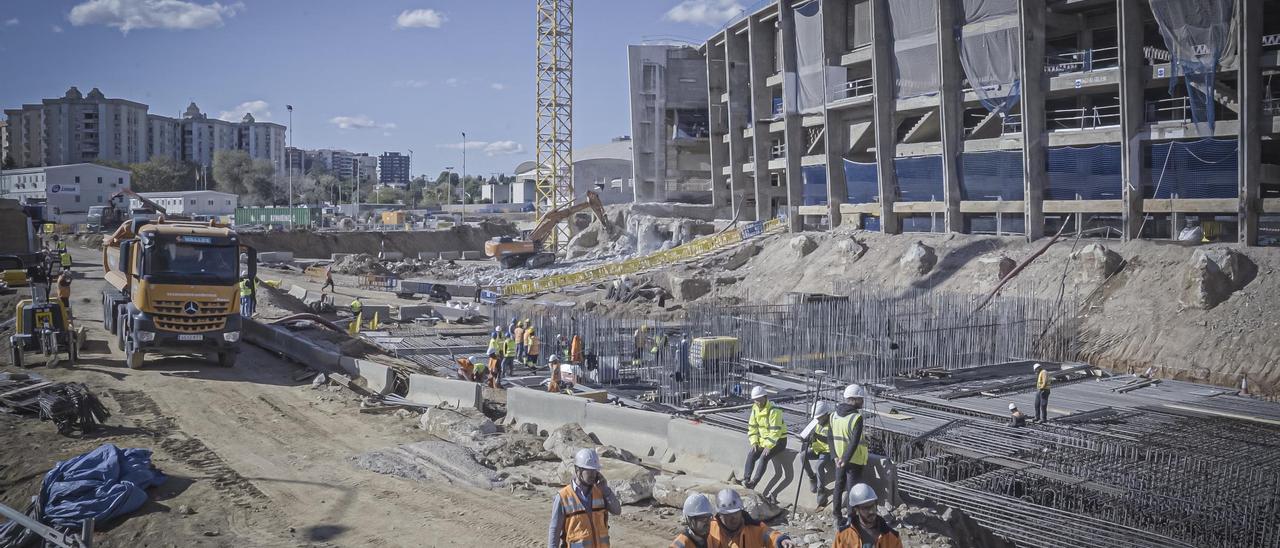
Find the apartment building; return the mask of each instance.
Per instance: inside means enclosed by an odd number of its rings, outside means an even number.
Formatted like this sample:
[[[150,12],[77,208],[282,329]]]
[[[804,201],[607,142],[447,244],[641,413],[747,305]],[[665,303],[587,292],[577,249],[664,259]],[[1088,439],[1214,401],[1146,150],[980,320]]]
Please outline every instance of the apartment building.
[[[739,209],[745,219],[786,215],[792,229],[832,227],[847,223],[890,233],[909,231],[1020,233],[1035,239],[1068,223],[1128,238],[1168,237],[1186,216],[1200,219],[1216,240],[1252,243],[1274,239],[1280,207],[1280,117],[1280,80],[1267,77],[1280,69],[1280,0],[863,0],[779,0],[728,24],[701,47],[707,60],[713,203]],[[1194,14],[1196,25],[1180,23]],[[1260,226],[1272,234],[1260,239]]]
[[[378,159],[378,183],[387,186],[395,186],[401,188],[407,188],[411,179],[411,158],[398,152],[384,152]]]
[[[702,52],[690,46],[670,45],[631,45],[628,50],[628,58],[633,146],[633,175],[635,200],[642,202],[678,201],[683,202],[710,203],[712,194],[708,108],[707,64]]]

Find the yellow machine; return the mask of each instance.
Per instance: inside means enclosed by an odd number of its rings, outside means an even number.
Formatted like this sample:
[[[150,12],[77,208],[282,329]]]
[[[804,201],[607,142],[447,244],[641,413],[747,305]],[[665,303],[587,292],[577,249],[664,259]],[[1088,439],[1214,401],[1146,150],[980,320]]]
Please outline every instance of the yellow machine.
[[[256,251],[240,244],[237,232],[213,222],[172,221],[165,219],[162,208],[158,220],[140,218],[125,222],[104,242],[103,255],[104,278],[107,283],[102,295],[104,328],[116,334],[117,347],[124,351],[129,368],[141,368],[146,352],[203,353],[216,354],[219,365],[230,367],[236,362],[241,331],[239,281],[256,278]],[[239,257],[243,252],[247,257],[247,270],[242,276]]]
[[[590,208],[605,227],[607,233],[612,237],[614,230],[607,218],[598,195],[592,191],[587,191],[587,201],[554,210],[546,214],[524,239],[505,237],[497,237],[486,242],[485,249],[487,256],[497,259],[504,268],[516,268],[521,266],[538,267],[552,264],[555,260],[555,252],[543,250],[544,241],[552,234],[557,224],[579,212]]]
[[[19,301],[15,308],[14,334],[10,338],[11,355],[12,363],[17,367],[24,367],[26,352],[39,352],[50,367],[57,364],[60,353],[65,353],[71,363],[78,359],[79,336],[74,327],[70,311],[60,300],[49,298],[53,272],[57,254],[37,253],[23,257],[15,256],[0,256],[0,267],[8,271],[22,271],[31,288],[31,298]]]

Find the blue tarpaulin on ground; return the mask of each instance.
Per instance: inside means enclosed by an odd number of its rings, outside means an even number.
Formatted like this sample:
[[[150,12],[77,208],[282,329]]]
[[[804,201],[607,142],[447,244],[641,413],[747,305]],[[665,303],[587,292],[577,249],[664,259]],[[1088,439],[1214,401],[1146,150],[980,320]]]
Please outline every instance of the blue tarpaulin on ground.
[[[49,525],[63,527],[78,527],[83,520],[93,518],[96,523],[104,523],[132,512],[143,506],[148,500],[147,488],[163,484],[167,478],[151,465],[151,451],[146,449],[121,449],[112,444],[104,444],[93,451],[57,464],[46,475],[43,481],[40,496],[43,521]]]

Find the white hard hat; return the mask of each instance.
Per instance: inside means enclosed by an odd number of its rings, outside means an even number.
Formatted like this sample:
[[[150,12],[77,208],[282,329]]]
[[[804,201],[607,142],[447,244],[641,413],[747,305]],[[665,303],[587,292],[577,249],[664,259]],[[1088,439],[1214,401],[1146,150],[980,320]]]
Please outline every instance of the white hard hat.
[[[830,414],[834,410],[834,406],[831,402],[823,400],[816,403],[813,408],[813,416],[818,417]]]
[[[861,506],[868,503],[874,502],[878,499],[875,492],[867,483],[857,483],[850,491],[848,497],[848,503],[850,508]]]
[[[741,497],[735,490],[726,488],[718,492],[717,499],[717,503],[716,514],[729,514],[743,510],[743,505]]]
[[[1011,402],[1008,406],[1008,409],[1011,411],[1016,410],[1017,408],[1016,404],[1012,403]]]
[[[762,386],[754,386],[751,391],[751,399],[755,400],[756,399],[762,398],[767,396],[766,389]]]
[[[574,459],[575,467],[590,470],[600,470],[601,467],[598,455],[594,449],[587,448],[583,448],[576,453]]]
[[[1039,363],[1035,363],[1033,366],[1033,370],[1039,370],[1043,368],[1043,366]]]
[[[868,395],[865,390],[861,385],[855,384],[850,384],[845,389],[842,396],[847,399],[850,398],[864,398]]]
[[[560,361],[560,357],[558,355],[554,354],[549,358],[549,362],[558,362]]]
[[[708,516],[714,513],[712,504],[709,499],[701,493],[695,493],[688,496],[683,506],[683,515],[690,518],[695,517]]]

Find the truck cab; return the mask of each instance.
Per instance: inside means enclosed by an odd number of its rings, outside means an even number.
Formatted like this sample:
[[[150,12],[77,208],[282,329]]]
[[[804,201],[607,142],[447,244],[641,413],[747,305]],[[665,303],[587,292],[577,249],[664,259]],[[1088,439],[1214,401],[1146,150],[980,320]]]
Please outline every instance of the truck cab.
[[[253,279],[256,275],[256,254],[253,249],[241,245],[236,232],[213,223],[171,222],[161,217],[157,220],[136,219],[125,223],[104,244],[104,279],[109,283],[103,292],[104,327],[116,334],[118,348],[124,351],[129,368],[141,368],[145,353],[179,353],[204,352],[217,355],[219,365],[233,366],[238,354],[242,323],[240,313],[239,284],[242,279]],[[247,257],[246,269],[242,272],[239,259],[243,252]]]

